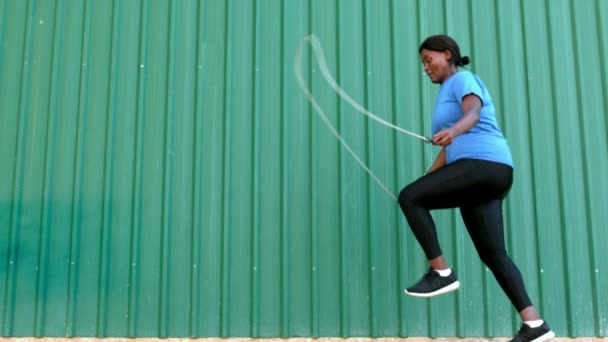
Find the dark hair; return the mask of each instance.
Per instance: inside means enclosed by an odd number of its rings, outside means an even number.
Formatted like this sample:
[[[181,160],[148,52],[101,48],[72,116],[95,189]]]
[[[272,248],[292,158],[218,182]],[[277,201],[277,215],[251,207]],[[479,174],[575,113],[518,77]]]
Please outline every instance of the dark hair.
[[[419,49],[419,54],[423,49],[441,52],[446,51],[450,51],[452,56],[450,62],[455,64],[457,66],[464,66],[470,64],[470,58],[467,56],[461,57],[460,50],[458,45],[455,40],[450,37],[446,35],[436,35],[428,37],[420,46]]]

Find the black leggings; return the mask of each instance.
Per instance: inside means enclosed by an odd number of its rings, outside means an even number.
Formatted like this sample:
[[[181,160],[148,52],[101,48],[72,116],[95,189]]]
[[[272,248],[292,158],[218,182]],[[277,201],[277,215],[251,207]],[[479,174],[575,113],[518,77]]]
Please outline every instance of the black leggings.
[[[520,271],[507,254],[504,240],[502,210],[502,201],[510,189],[513,178],[513,169],[505,164],[473,159],[462,159],[449,164],[420,178],[403,189],[399,196],[399,203],[412,231],[420,244],[429,260],[442,255],[437,236],[436,228],[429,211],[433,209],[460,208],[461,215],[482,262],[488,266],[518,312],[530,306],[531,302],[525,288]]]

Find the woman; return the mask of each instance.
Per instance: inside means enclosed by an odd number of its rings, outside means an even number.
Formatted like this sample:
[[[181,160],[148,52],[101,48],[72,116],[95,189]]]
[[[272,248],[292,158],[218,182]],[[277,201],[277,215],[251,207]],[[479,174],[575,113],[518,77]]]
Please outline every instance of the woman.
[[[403,189],[399,196],[399,203],[412,231],[423,249],[430,264],[430,270],[419,282],[405,290],[407,294],[419,297],[430,297],[456,290],[460,286],[455,273],[450,268],[439,245],[435,226],[429,211],[434,209],[459,208],[464,222],[481,259],[493,273],[498,282],[521,316],[523,324],[514,341],[542,341],[553,337],[554,333],[539,316],[528,297],[521,274],[506,252],[503,233],[502,202],[512,185],[513,165],[511,154],[506,141],[496,122],[495,111],[489,92],[482,82],[475,74],[457,68],[469,64],[469,57],[462,57],[457,43],[445,34],[428,37],[420,46],[419,52],[425,71],[432,82],[441,84],[432,119],[432,143],[442,147],[435,161],[425,175]]]

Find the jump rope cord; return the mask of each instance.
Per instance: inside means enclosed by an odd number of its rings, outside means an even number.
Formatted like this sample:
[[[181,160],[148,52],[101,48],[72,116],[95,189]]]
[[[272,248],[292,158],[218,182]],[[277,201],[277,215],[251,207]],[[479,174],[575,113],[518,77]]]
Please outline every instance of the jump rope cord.
[[[294,72],[299,85],[317,113],[333,134],[339,141],[342,145],[365,170],[381,187],[390,197],[397,201],[396,196],[387,188],[350,147],[339,133],[325,114],[308,87],[302,75],[302,56],[305,45],[310,43],[317,60],[320,69],[323,76],[327,82],[338,94],[342,98],[358,111],[378,122],[405,134],[411,135],[428,143],[430,139],[394,125],[373,114],[355,101],[339,86],[329,71],[326,63],[323,49],[317,37],[312,34],[303,38],[299,46],[294,65]]]

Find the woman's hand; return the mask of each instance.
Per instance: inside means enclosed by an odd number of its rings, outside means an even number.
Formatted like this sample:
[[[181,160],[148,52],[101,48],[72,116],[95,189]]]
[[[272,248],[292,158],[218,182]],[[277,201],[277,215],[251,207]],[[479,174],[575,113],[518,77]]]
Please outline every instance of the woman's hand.
[[[440,131],[433,136],[432,143],[433,145],[444,146],[450,145],[456,136],[456,135],[452,128],[448,128]]]

